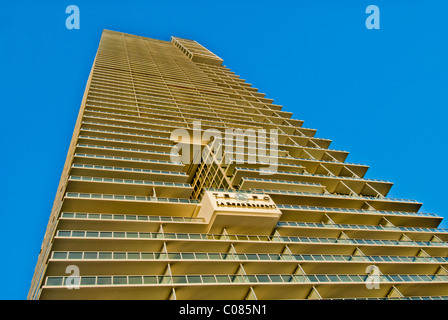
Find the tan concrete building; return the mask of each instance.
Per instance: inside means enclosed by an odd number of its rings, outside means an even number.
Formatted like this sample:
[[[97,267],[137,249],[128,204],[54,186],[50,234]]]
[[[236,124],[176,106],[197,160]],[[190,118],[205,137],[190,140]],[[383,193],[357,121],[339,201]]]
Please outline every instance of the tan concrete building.
[[[448,231],[437,227],[443,219],[435,214],[418,212],[422,204],[413,200],[387,198],[392,182],[364,178],[367,165],[345,162],[348,152],[330,149],[331,140],[315,137],[316,130],[303,127],[303,121],[296,119],[222,64],[224,61],[195,41],[173,37],[169,42],[105,30],[89,78],[32,282],[28,299],[356,299],[360,298],[445,299],[448,295]],[[212,128],[223,134],[230,130],[233,135],[228,139],[205,139]],[[172,132],[188,134],[192,140],[186,141]],[[190,150],[191,157],[188,162],[183,159]],[[265,131],[267,139],[259,139]]]

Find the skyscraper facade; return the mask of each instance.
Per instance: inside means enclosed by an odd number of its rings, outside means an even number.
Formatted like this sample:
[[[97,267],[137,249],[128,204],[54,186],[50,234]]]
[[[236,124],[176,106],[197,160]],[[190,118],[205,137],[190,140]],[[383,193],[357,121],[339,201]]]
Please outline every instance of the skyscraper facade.
[[[196,41],[173,37],[168,42],[104,29],[87,85],[27,299],[444,299],[448,297],[448,231],[437,228],[443,218],[434,214],[418,212],[422,204],[414,200],[388,198],[391,182],[364,178],[369,166],[346,162],[347,152],[330,148],[331,140],[316,137],[316,130],[304,127],[303,123],[223,65],[223,60]]]

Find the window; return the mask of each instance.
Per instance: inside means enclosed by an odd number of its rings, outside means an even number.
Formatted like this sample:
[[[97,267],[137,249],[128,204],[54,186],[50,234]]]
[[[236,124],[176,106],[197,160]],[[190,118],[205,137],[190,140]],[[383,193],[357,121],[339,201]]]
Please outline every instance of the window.
[[[82,252],[69,252],[68,257],[68,259],[82,259]]]
[[[97,278],[97,285],[111,285],[111,277],[107,277],[101,276]]]
[[[46,283],[47,286],[61,286],[63,283],[63,277],[48,277]]]
[[[127,278],[129,278],[128,280],[130,285],[142,284],[143,282],[142,276],[130,276]]]
[[[127,284],[127,277],[125,276],[114,276],[113,279],[113,284],[116,285],[123,285]]]
[[[99,255],[99,259],[112,259],[112,252],[100,252]]]
[[[97,259],[98,253],[96,252],[85,252],[84,255],[84,259]]]
[[[56,259],[66,259],[67,257],[67,252],[54,252],[53,255],[53,257],[51,258]]]
[[[81,277],[81,281],[80,284],[83,285],[95,285],[96,279],[95,277]]]

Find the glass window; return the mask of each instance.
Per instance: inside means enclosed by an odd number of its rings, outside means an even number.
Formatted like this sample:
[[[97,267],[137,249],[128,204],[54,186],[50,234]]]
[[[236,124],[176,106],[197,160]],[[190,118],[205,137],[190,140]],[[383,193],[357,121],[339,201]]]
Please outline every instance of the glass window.
[[[307,280],[306,276],[300,275],[294,275],[294,278],[293,278],[295,282],[306,282]]]
[[[328,275],[329,280],[332,282],[339,282],[341,281],[337,275]]]
[[[361,277],[357,275],[349,275],[349,276],[353,282],[361,282],[363,281]]]
[[[100,232],[91,231],[87,231],[86,233],[86,237],[98,237],[99,233]]]
[[[116,285],[122,285],[127,284],[127,277],[125,276],[114,276],[113,279],[113,284]]]
[[[126,234],[125,232],[114,232],[113,235],[115,238],[124,238]]]
[[[314,275],[307,275],[307,278],[312,282],[317,282],[319,281],[317,277]]]
[[[178,275],[180,276],[173,276],[173,283],[187,283],[187,281],[186,276],[182,275]]]
[[[100,252],[99,255],[99,259],[112,259],[112,252]]]
[[[143,282],[142,276],[129,276],[128,279],[130,285],[140,284],[144,283]]]
[[[208,259],[207,257],[207,253],[195,253],[196,259]]]
[[[323,258],[327,261],[335,261],[335,257],[331,255],[323,255]]]
[[[108,238],[112,237],[112,232],[106,232],[102,231],[101,233],[100,231],[100,237],[103,238]]]
[[[200,276],[196,276],[188,275],[187,278],[188,278],[188,282],[191,283],[201,283],[201,278]]]
[[[412,281],[410,277],[407,275],[401,275],[401,278],[405,281]]]
[[[84,237],[85,235],[85,231],[72,231],[72,237]]]
[[[71,236],[71,232],[69,231],[58,231],[58,236],[61,237],[69,237]]]
[[[433,276],[424,275],[420,275],[420,278],[424,281],[431,281],[433,277]]]
[[[230,277],[226,275],[216,275],[216,280],[217,278],[218,283],[227,283],[231,282],[230,279]]]
[[[269,276],[272,282],[282,282],[282,279],[280,275],[271,275]]]
[[[230,277],[232,282],[238,282],[236,283],[243,282],[244,279],[243,278],[241,275],[231,275]]]
[[[82,252],[69,252],[68,257],[68,259],[82,259]]]
[[[49,286],[61,286],[63,283],[63,277],[47,277],[46,285]]]
[[[192,253],[182,253],[182,258],[185,259],[194,259],[194,254]]]
[[[85,252],[84,255],[84,259],[97,259],[98,253],[96,252]]]
[[[257,275],[258,282],[270,282],[270,280],[268,276],[266,275]]]
[[[114,252],[113,254],[113,258],[116,259],[126,259],[126,253],[122,252],[124,253],[120,252]]]
[[[316,275],[317,278],[319,282],[327,282],[330,280],[324,275]]]
[[[152,253],[141,253],[141,258],[144,259],[154,259],[154,254]]]
[[[95,285],[96,278],[94,277],[81,277],[81,281],[80,284],[83,285]]]
[[[143,280],[144,284],[156,284],[157,282],[157,276],[143,276]]]
[[[151,234],[150,233],[146,233],[140,232],[139,234],[139,238],[143,239],[147,239],[151,238]]]
[[[269,260],[269,255],[267,254],[258,254],[259,259],[264,260]]]
[[[351,282],[351,279],[346,275],[339,275],[339,279],[340,278],[342,282]]]
[[[140,253],[128,253],[128,259],[140,259]]]
[[[97,277],[97,285],[111,285],[112,281],[110,276],[101,276]]]
[[[389,276],[392,280],[393,281],[402,281],[400,277],[397,275],[389,275]]]
[[[220,254],[218,253],[210,253],[208,254],[209,258],[210,259],[220,259]]]
[[[212,275],[203,275],[202,278],[203,282],[206,283],[215,283],[216,281],[215,277]]]
[[[53,254],[52,258],[55,259],[66,259],[67,257],[67,252],[53,252]]]

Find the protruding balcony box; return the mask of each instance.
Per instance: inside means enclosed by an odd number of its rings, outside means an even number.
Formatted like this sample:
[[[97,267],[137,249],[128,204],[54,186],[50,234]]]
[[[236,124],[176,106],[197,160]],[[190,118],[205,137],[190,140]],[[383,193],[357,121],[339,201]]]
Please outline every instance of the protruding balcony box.
[[[217,191],[204,191],[200,209],[196,217],[204,218],[209,225],[207,232],[216,233],[221,233],[225,227],[228,234],[270,234],[275,227],[282,213],[277,206],[268,195],[252,193]]]

